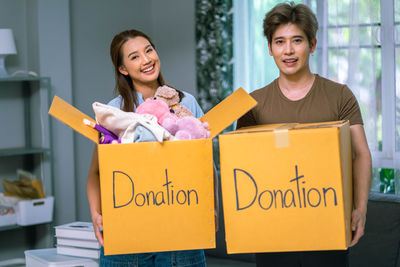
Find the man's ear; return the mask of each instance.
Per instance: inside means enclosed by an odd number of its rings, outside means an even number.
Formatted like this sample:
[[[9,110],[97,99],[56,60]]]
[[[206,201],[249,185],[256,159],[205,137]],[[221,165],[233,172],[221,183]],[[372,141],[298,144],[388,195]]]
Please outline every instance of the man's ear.
[[[311,39],[310,46],[310,52],[311,54],[314,53],[314,52],[316,48],[317,40],[315,37],[312,41]]]
[[[268,48],[270,56],[272,56],[272,49],[271,44],[272,43],[268,42]]]
[[[124,65],[120,65],[118,68],[119,72],[124,75],[128,75],[128,73],[125,66]]]

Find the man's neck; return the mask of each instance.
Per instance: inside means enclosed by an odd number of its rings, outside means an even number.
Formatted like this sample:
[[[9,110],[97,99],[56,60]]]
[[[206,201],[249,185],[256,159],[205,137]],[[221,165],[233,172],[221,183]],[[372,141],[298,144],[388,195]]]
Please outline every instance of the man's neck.
[[[288,99],[293,100],[297,100],[301,99],[306,96],[311,89],[315,79],[315,75],[308,71],[307,73],[300,75],[287,75],[281,74],[278,80],[279,87],[281,91]]]

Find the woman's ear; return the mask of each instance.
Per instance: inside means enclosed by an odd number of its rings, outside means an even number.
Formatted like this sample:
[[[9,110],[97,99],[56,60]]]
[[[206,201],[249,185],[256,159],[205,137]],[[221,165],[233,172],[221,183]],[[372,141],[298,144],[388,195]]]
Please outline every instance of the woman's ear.
[[[120,65],[118,68],[119,72],[124,75],[128,75],[128,73],[125,66],[124,65]]]

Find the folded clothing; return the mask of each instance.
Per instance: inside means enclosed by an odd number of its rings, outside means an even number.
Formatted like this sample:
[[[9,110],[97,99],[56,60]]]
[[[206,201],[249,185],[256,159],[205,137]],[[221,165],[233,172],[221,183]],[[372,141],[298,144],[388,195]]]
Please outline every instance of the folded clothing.
[[[96,118],[98,124],[114,133],[121,139],[121,143],[130,143],[134,142],[135,138],[135,132],[138,126],[141,126],[145,128],[154,136],[155,140],[161,142],[165,140],[171,140],[174,138],[170,133],[157,123],[157,119],[155,116],[148,114],[139,114],[132,112],[124,112],[117,108],[107,105],[100,103],[96,102],[92,105]],[[146,133],[147,137],[141,139],[146,139],[150,136]],[[143,132],[143,128],[141,131]]]

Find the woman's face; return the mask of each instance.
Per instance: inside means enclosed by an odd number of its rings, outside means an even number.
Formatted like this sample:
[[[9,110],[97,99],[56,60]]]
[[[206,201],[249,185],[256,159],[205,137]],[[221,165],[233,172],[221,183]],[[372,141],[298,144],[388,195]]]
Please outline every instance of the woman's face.
[[[134,84],[146,84],[156,82],[159,76],[160,70],[160,61],[158,56],[155,50],[151,45],[149,41],[145,37],[138,36],[125,42],[122,47],[122,65],[118,67],[121,74],[125,75],[129,75],[132,80]]]

